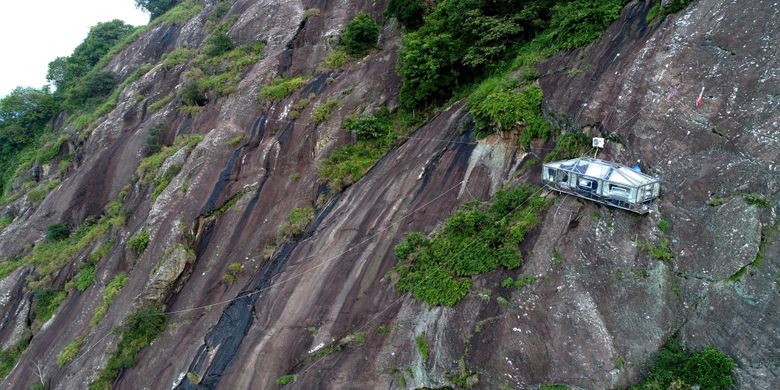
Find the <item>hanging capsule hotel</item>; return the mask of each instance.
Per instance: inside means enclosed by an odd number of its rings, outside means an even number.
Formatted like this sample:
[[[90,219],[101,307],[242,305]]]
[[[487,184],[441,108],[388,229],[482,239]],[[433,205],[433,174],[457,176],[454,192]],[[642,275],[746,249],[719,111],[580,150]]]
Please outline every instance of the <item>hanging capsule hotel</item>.
[[[543,164],[542,179],[543,183],[555,190],[611,206],[620,208],[641,214],[647,214],[660,194],[660,183],[658,179],[617,163],[591,158],[583,157],[570,160],[552,162]]]

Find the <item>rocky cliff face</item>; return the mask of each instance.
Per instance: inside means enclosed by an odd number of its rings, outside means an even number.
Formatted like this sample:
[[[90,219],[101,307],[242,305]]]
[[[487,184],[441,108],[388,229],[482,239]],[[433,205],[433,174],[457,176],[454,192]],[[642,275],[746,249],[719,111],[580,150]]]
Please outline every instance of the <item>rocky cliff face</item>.
[[[76,165],[38,205],[25,196],[4,207],[17,218],[0,233],[0,258],[24,253],[26,245],[40,240],[48,223],[66,221],[76,226],[121,198],[128,217],[113,233],[114,246],[97,266],[94,286],[68,294],[53,318],[38,329],[18,363],[2,383],[4,388],[26,388],[40,370],[52,388],[82,389],[94,380],[118,342],[112,329],[146,301],[163,301],[168,318],[164,333],[140,353],[137,366],[124,370],[115,384],[118,388],[274,388],[281,375],[296,374],[292,388],[408,388],[452,385],[454,375],[481,388],[529,388],[550,382],[582,388],[621,388],[639,381],[655,351],[673,334],[695,350],[712,344],[735,359],[737,388],[773,388],[780,384],[780,261],[780,242],[776,239],[779,178],[780,60],[775,43],[780,39],[780,5],[770,1],[734,2],[702,0],[654,25],[645,21],[651,3],[631,1],[601,40],[585,48],[553,58],[538,66],[547,111],[560,113],[568,127],[597,132],[612,140],[600,157],[627,163],[637,161],[663,181],[662,200],[650,216],[640,216],[559,195],[525,245],[528,253],[520,270],[497,271],[474,278],[473,292],[453,308],[431,308],[393,289],[394,245],[409,231],[430,232],[463,201],[489,198],[503,185],[538,181],[537,166],[552,144],[535,143],[526,151],[496,135],[477,141],[468,130],[470,119],[462,101],[445,108],[384,156],[365,177],[339,194],[329,196],[318,182],[318,167],[334,148],[351,140],[339,123],[349,115],[385,105],[396,106],[400,81],[394,72],[400,32],[391,21],[381,32],[382,49],[332,72],[319,65],[332,48],[336,36],[356,12],[365,11],[379,19],[386,2],[237,1],[222,19],[235,18],[227,34],[238,43],[266,41],[261,59],[246,70],[232,95],[211,100],[198,114],[182,114],[173,102],[153,111],[149,106],[185,82],[184,67],[161,65],[161,55],[177,48],[202,48],[207,21],[217,5],[209,3],[189,21],[152,26],[106,66],[125,77],[147,62],[155,66],[123,90],[116,108],[100,120],[88,136],[65,145],[77,152]],[[158,196],[136,175],[150,127],[167,124],[169,145],[175,136],[202,135],[202,142],[171,155],[164,164],[181,168]],[[16,344],[29,326],[31,267],[23,265],[0,281],[1,342],[4,348]],[[259,90],[277,77],[307,76],[307,84],[282,101],[258,103]],[[316,215],[297,239],[280,243],[277,233],[294,208],[316,205]],[[100,324],[89,325],[110,281],[122,271],[129,277]],[[50,279],[60,289],[97,245],[86,247]],[[330,99],[339,100],[338,109],[321,125],[309,120],[313,107]],[[651,259],[644,247],[667,239],[675,258],[667,262]],[[76,359],[60,368],[56,356],[78,336],[85,341]],[[137,259],[126,246],[128,239],[144,229],[150,236],[149,246]],[[536,282],[522,290],[501,289],[501,279],[534,274]],[[312,96],[296,121],[290,114],[296,101]],[[424,360],[415,344],[421,334],[431,354]],[[693,104],[703,86],[705,100],[699,109]],[[232,272],[238,280],[228,285],[222,276]],[[671,226],[657,227],[662,218]]]

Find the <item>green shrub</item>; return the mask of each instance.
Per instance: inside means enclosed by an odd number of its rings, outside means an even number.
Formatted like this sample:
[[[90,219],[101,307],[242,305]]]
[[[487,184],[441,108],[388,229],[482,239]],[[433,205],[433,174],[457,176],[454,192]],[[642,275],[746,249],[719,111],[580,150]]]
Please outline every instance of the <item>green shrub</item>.
[[[163,139],[164,135],[168,132],[167,126],[163,124],[159,124],[152,126],[149,130],[146,138],[147,156],[152,155],[159,153],[163,145]]]
[[[0,232],[1,232],[8,226],[13,222],[14,218],[10,216],[5,216],[0,218]]]
[[[33,304],[32,311],[34,319],[42,324],[51,319],[59,307],[60,303],[66,298],[66,292],[52,289],[38,288],[33,291]]]
[[[352,59],[352,58],[342,47],[338,47],[330,53],[326,57],[322,62],[321,67],[325,70],[333,71],[339,69]]]
[[[73,361],[76,357],[78,355],[79,351],[85,340],[85,336],[79,336],[70,342],[57,357],[57,362],[60,367],[62,367]]]
[[[169,93],[169,94],[152,103],[148,106],[149,111],[153,112],[158,110],[164,107],[169,103],[176,97],[176,93]]]
[[[569,159],[581,156],[591,148],[590,140],[584,133],[569,133],[565,134],[562,134],[555,137],[555,148],[547,154],[544,159],[545,162],[552,161]]]
[[[291,79],[279,78],[275,79],[268,85],[261,89],[261,96],[266,99],[271,100],[281,100],[289,96],[297,89],[304,85],[308,80],[304,77],[296,77]]]
[[[135,257],[139,257],[143,253],[147,247],[149,243],[149,235],[147,229],[142,229],[141,231],[134,235],[127,241],[127,245],[130,249]]]
[[[568,2],[561,2],[552,7],[552,15],[547,35],[556,47],[563,50],[568,50],[582,46],[600,38],[607,27],[620,16],[621,10],[625,2],[624,0],[608,0],[604,1],[590,0],[576,0]]]
[[[663,218],[658,221],[657,226],[663,233],[668,233],[671,227],[671,224],[669,220]]]
[[[182,101],[184,105],[191,106],[204,106],[208,101],[205,91],[198,83],[196,80],[191,80],[184,83],[179,92],[179,96]]]
[[[88,264],[79,269],[75,279],[75,286],[79,291],[83,292],[93,284],[94,280],[95,272],[95,268],[96,268],[94,264]]]
[[[90,389],[103,389],[107,387],[117,378],[121,371],[137,364],[137,354],[164,332],[166,318],[161,305],[151,305],[142,308],[126,317],[125,322],[118,328],[119,340],[116,350],[110,357],[104,368],[99,374],[98,380],[90,385]]]
[[[7,349],[0,351],[0,378],[5,378],[16,365],[21,356],[24,352],[29,344],[32,334],[27,334],[17,344],[12,346]]]
[[[334,110],[339,107],[339,102],[334,99],[328,99],[327,101],[319,105],[313,109],[312,114],[312,119],[314,124],[318,125],[326,121],[331,115]]]
[[[187,148],[191,151],[202,141],[203,137],[196,134],[177,137],[174,141],[173,145],[164,147],[157,153],[147,157],[141,162],[136,170],[136,174],[141,178],[142,182],[147,183],[152,182],[156,177],[159,170],[167,159],[172,156],[178,151],[183,148]]]
[[[207,56],[211,57],[215,57],[220,56],[234,49],[235,45],[232,40],[227,34],[223,32],[219,32],[211,35],[206,39],[205,45],[203,51]]]
[[[358,140],[373,140],[385,137],[390,133],[392,124],[387,107],[383,107],[372,115],[365,115],[348,118],[342,125],[343,128],[353,133]]]
[[[165,190],[170,183],[180,172],[183,165],[177,164],[171,166],[161,175],[155,178],[153,191],[152,194],[152,198],[155,199]]]
[[[108,284],[105,289],[102,300],[96,309],[90,321],[91,325],[95,326],[99,324],[105,316],[111,303],[121,290],[128,282],[128,278],[126,274],[120,273],[113,278]]]
[[[233,284],[241,273],[243,269],[242,263],[231,263],[228,267],[227,271],[223,277],[223,282],[227,285]]]
[[[521,86],[506,82],[500,79],[490,79],[481,84],[468,98],[468,106],[474,117],[476,134],[486,134],[493,128],[500,130],[522,129],[520,136],[521,144],[528,145],[533,138],[547,139],[551,131],[551,125],[544,119],[541,109],[543,93],[540,87],[536,85]]]
[[[54,223],[47,226],[47,231],[46,235],[47,241],[51,242],[64,240],[69,237],[70,233],[70,229],[65,224],[61,223]]]
[[[770,208],[771,204],[768,198],[760,194],[754,193],[749,193],[743,195],[745,202],[751,205],[753,205],[759,208],[763,208],[765,209]]]
[[[153,22],[149,24],[152,26],[160,23],[169,24],[173,24],[186,22],[201,12],[204,6],[202,2],[198,0],[185,0],[180,2],[172,8],[171,8],[157,18],[152,18]],[[175,1],[173,0],[161,0],[164,2]],[[145,1],[156,1],[154,0],[142,0]]]
[[[494,2],[474,1],[437,1],[419,29],[404,35],[403,46],[398,55],[399,74],[402,78],[400,97],[402,106],[409,108],[441,101],[449,97],[460,87],[501,70],[501,74],[513,70],[505,68],[511,58],[522,54],[526,59],[544,57],[558,50],[566,50],[583,45],[599,37],[604,29],[619,16],[624,0],[577,0],[573,1],[553,0],[533,0],[510,5],[498,5]],[[403,0],[402,4],[408,4],[412,0]]]
[[[185,48],[178,48],[176,49],[164,54],[161,59],[161,63],[165,69],[170,69],[174,67],[179,65],[188,63],[196,53],[195,49]]]
[[[657,353],[653,361],[652,366],[646,380],[631,389],[638,390],[663,389],[671,388],[673,383],[679,386],[674,388],[688,388],[694,385],[699,385],[702,390],[714,390],[731,388],[733,384],[731,375],[734,368],[734,361],[711,346],[701,351],[693,353],[686,350],[675,340],[671,340]]]
[[[648,243],[644,244],[644,248],[650,257],[656,260],[667,261],[671,260],[674,257],[671,251],[669,242],[667,239],[663,238],[655,245]]]
[[[237,146],[243,141],[245,136],[242,134],[233,137],[229,139],[226,143],[229,147],[233,148]]]
[[[534,276],[530,275],[525,275],[527,276],[522,276],[513,282],[512,286],[517,289],[521,289],[529,285],[534,284],[535,280]]]
[[[276,380],[276,384],[280,386],[283,386],[291,383],[295,381],[295,375],[291,374],[287,374],[280,377]]]
[[[396,18],[403,27],[408,30],[414,30],[422,26],[424,17],[427,10],[426,4],[424,0],[390,0],[384,15]]]
[[[399,277],[396,287],[400,291],[413,293],[416,298],[432,305],[452,306],[467,294],[471,286],[470,277],[502,267],[509,269],[520,267],[521,258],[518,248],[528,231],[537,223],[539,214],[550,202],[540,197],[533,187],[522,186],[511,190],[499,190],[492,203],[468,202],[459,207],[430,238],[418,233],[411,233],[395,247],[395,255],[400,260],[395,269]]]
[[[670,0],[663,8],[663,15],[667,15],[678,12],[686,8],[693,0]]]
[[[314,217],[314,209],[311,207],[305,207],[301,208],[294,208],[290,214],[287,222],[282,226],[280,232],[283,239],[290,239],[304,232],[305,229]]]
[[[415,339],[418,351],[420,355],[424,361],[427,361],[429,357],[429,351],[426,338],[426,334],[423,332],[422,334],[418,335]]]
[[[659,0],[655,0],[652,6],[648,12],[645,19],[648,24],[651,23],[656,20],[661,16],[663,16],[662,9],[661,1]]]
[[[319,174],[330,187],[331,191],[338,192],[344,188],[356,182],[371,169],[374,165],[386,152],[389,148],[389,143],[379,143],[360,140],[353,144],[348,144],[338,148],[332,152],[330,156],[324,161],[320,168]]]
[[[347,53],[354,56],[360,56],[364,54],[370,49],[376,46],[379,35],[380,28],[371,16],[366,13],[361,12],[356,15],[345,28],[340,37],[340,42],[345,48]]]

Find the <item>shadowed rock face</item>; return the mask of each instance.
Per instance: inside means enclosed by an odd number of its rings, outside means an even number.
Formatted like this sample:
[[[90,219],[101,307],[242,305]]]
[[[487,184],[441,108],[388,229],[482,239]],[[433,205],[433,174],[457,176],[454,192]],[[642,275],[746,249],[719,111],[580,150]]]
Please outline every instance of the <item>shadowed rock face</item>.
[[[657,210],[643,217],[559,195],[539,226],[523,243],[524,263],[519,270],[494,272],[474,278],[473,292],[453,308],[432,308],[394,290],[392,247],[409,231],[431,232],[464,201],[489,198],[505,183],[538,182],[537,171],[517,169],[525,160],[541,160],[549,145],[534,144],[526,154],[513,141],[494,136],[476,142],[468,129],[469,117],[462,101],[446,108],[391,151],[365,177],[337,196],[324,196],[317,175],[319,165],[335,146],[352,141],[339,125],[346,116],[396,104],[400,81],[394,72],[400,32],[389,22],[382,32],[381,49],[334,72],[316,70],[343,27],[359,10],[380,17],[385,3],[236,1],[226,17],[239,16],[229,35],[239,43],[266,40],[263,58],[247,71],[234,94],[212,101],[195,117],[182,114],[172,104],[152,113],[146,107],[174,90],[182,81],[183,68],[155,68],[122,91],[117,108],[101,120],[78,150],[78,166],[36,208],[23,198],[8,206],[24,212],[0,234],[0,256],[19,254],[26,243],[39,241],[48,223],[63,220],[76,224],[99,212],[130,183],[125,205],[129,215],[110,254],[99,263],[93,287],[67,296],[57,315],[38,332],[2,387],[26,388],[36,365],[42,366],[52,388],[81,389],[93,381],[118,340],[110,330],[145,299],[163,299],[170,314],[165,333],[139,354],[138,365],[123,372],[115,385],[120,388],[276,388],[275,380],[288,372],[297,375],[290,388],[404,388],[445,386],[464,369],[478,374],[477,388],[528,387],[549,382],[596,389],[623,387],[639,381],[654,353],[673,334],[695,350],[712,344],[735,359],[737,388],[774,388],[780,381],[779,244],[770,227],[777,226],[780,62],[775,44],[780,38],[780,5],[764,1],[732,3],[705,0],[650,26],[645,17],[650,5],[633,1],[600,41],[575,52],[557,56],[538,66],[547,110],[565,114],[573,128],[589,125],[612,140],[600,157],[641,165],[662,180],[663,194]],[[207,34],[204,27],[213,3],[187,23],[154,26],[108,64],[110,70],[124,76],[176,47],[200,47]],[[148,128],[167,123],[169,144],[175,135],[200,134],[205,138],[190,152],[171,157],[183,169],[155,200],[151,188],[132,179],[141,160]],[[26,325],[31,300],[25,286],[29,268],[21,268],[0,281],[0,343],[14,345]],[[283,101],[257,103],[258,90],[276,76],[310,75],[308,84]],[[306,232],[296,240],[276,246],[279,229],[293,209],[316,203],[320,206]],[[120,271],[130,278],[99,326],[88,325],[106,284]],[[144,227],[150,232],[150,246],[137,260],[124,249],[126,240]],[[56,355],[78,335],[87,338],[77,361],[59,368]],[[332,97],[341,103],[330,119],[316,126],[309,122],[312,108]],[[651,259],[643,248],[668,239],[674,257],[669,263]],[[502,278],[534,274],[536,282],[522,291],[499,288]],[[61,288],[92,247],[55,276],[54,287]],[[312,94],[313,99],[297,121],[288,117],[293,103]],[[243,265],[236,283],[226,285],[222,280],[232,262]],[[424,333],[431,353],[426,361],[418,353],[414,338]],[[746,201],[752,193],[765,195],[771,205],[764,209]],[[341,340],[342,350],[322,356],[316,352]],[[694,105],[702,86],[706,89],[702,108]],[[671,223],[667,232],[656,227],[661,217]],[[304,18],[306,9],[319,8],[319,16]],[[194,259],[178,244],[190,245]],[[364,332],[364,343],[353,341]]]

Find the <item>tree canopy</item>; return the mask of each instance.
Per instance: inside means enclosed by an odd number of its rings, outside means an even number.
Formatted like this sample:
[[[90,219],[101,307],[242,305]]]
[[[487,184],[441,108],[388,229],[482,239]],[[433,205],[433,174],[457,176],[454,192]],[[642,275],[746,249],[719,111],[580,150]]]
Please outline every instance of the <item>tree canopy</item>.
[[[178,0],[135,0],[135,3],[138,8],[144,9],[150,12],[150,19],[154,19],[163,14],[178,4]]]
[[[57,58],[49,63],[47,79],[55,85],[58,93],[62,93],[90,71],[111,48],[134,31],[134,27],[116,19],[111,21],[99,23],[91,28],[87,36],[82,43],[78,45],[70,56]]]

